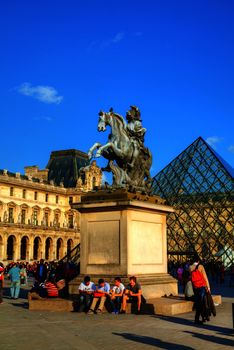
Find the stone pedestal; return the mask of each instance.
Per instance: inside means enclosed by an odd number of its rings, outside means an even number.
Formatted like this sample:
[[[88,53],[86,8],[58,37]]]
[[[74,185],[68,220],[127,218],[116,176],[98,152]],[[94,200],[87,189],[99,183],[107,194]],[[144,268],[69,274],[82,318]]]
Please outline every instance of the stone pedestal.
[[[77,209],[81,214],[81,255],[80,266],[81,276],[74,281],[70,287],[70,291],[73,295],[78,289],[78,285],[84,275],[90,275],[95,282],[99,277],[103,277],[112,283],[115,276],[121,276],[126,283],[127,277],[133,275],[137,277],[142,286],[143,293],[146,298],[152,298],[164,295],[177,294],[177,281],[167,274],[167,253],[166,230],[166,215],[174,210],[172,208],[164,205],[163,200],[159,197],[150,197],[137,194],[131,194],[124,190],[112,191],[114,192],[100,191],[93,193],[89,193],[81,197],[81,202],[73,205],[73,209]]]

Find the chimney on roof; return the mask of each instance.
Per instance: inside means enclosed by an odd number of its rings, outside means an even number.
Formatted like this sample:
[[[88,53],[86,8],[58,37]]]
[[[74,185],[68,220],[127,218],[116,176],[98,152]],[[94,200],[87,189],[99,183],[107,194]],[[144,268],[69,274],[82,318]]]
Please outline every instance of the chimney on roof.
[[[35,166],[26,166],[24,167],[25,173],[26,176],[39,179],[40,180],[48,181],[48,174],[49,170],[47,169],[41,169],[41,171],[37,165],[33,165]]]

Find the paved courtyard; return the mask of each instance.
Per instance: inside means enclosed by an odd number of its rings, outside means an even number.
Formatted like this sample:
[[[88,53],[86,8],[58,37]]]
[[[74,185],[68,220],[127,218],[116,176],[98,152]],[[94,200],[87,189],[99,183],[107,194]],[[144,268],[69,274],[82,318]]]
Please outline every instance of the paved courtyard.
[[[50,350],[60,349],[62,350],[85,349],[90,350],[109,349],[113,350],[124,349],[173,349],[178,350],[207,349],[212,350],[221,349],[228,349],[234,346],[234,341],[232,323],[232,303],[234,299],[225,297],[223,305],[217,307],[217,318],[212,318],[211,322],[203,326],[194,326],[193,321],[194,315],[191,313],[174,317],[162,317],[146,315],[111,315],[109,314],[88,316],[84,314],[72,313],[48,312],[28,311],[26,301],[25,294],[21,293],[22,298],[16,301],[5,297],[4,302],[0,307],[0,350],[26,350],[30,349],[39,350],[45,349]]]

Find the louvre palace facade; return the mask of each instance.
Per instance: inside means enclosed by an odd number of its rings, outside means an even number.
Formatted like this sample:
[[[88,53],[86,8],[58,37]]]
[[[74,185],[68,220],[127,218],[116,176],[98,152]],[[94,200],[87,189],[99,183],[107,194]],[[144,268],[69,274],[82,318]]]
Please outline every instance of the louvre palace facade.
[[[25,167],[25,174],[16,173],[12,173],[6,170],[0,170],[0,261],[31,261],[38,260],[42,258],[48,260],[59,260],[75,247],[79,242],[80,238],[79,217],[79,213],[71,208],[71,203],[79,201],[82,193],[90,190],[101,185],[102,175],[100,168],[96,166],[96,162],[89,163],[87,154],[77,150],[53,151],[48,162],[46,169],[41,170],[36,166],[29,166]]]

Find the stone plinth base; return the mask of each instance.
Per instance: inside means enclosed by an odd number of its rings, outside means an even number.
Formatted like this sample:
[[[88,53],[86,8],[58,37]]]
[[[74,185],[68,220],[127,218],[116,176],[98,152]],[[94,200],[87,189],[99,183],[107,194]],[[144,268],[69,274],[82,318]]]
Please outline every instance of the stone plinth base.
[[[173,212],[173,208],[165,205],[164,200],[156,196],[149,196],[136,193],[130,193],[124,189],[109,191],[100,191],[84,194],[81,198],[81,202],[72,204],[72,208],[78,210],[81,215],[81,227],[80,232],[81,236],[80,249],[80,268],[81,276],[71,283],[69,288],[70,294],[74,294],[78,293],[78,286],[83,279],[83,275],[90,275],[96,284],[99,278],[103,278],[112,285],[114,284],[114,276],[120,276],[123,280],[124,285],[128,284],[128,277],[133,275],[137,277],[142,286],[143,295],[146,299],[160,297],[164,295],[177,295],[177,281],[167,274],[167,251],[166,228],[166,218],[167,214]]]
[[[154,298],[158,298],[165,295],[169,296],[178,294],[178,289],[177,280],[176,280],[168,274],[161,274],[147,275],[137,276],[137,281],[141,284],[142,288],[143,295],[146,299],[146,300]],[[83,280],[85,276],[81,275],[72,280],[69,284],[69,294],[74,295],[78,294],[78,287]],[[106,282],[110,283],[111,287],[114,285],[114,276],[100,275],[91,275],[91,280],[97,285],[99,278],[104,278]],[[129,283],[128,276],[120,276],[122,281],[125,286]]]

